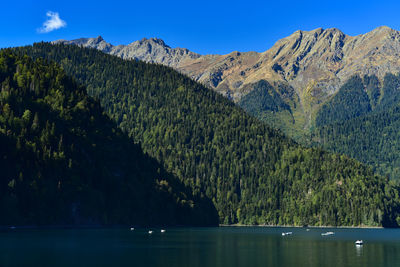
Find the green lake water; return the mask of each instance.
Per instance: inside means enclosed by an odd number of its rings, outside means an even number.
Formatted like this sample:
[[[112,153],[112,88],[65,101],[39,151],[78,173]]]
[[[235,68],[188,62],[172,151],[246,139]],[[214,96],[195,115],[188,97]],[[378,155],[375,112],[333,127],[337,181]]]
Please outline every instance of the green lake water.
[[[133,231],[129,229],[13,229],[0,231],[0,266],[160,266],[193,267],[216,266],[220,267],[249,266],[262,266],[303,267],[326,266],[376,267],[383,266],[393,267],[400,266],[400,229],[343,229],[301,228],[258,227],[220,227],[218,228],[166,228],[166,233],[161,233],[160,229],[152,228],[154,234],[148,234],[148,228],[140,228]],[[354,241],[361,238],[364,242],[363,247],[356,247]],[[321,233],[332,231],[336,234],[322,237]],[[282,232],[293,232],[291,236],[282,236]]]

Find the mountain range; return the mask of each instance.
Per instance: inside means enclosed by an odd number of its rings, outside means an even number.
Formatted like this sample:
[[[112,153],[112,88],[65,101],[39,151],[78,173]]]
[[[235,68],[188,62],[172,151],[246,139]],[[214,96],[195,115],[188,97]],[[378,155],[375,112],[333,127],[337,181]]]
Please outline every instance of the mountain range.
[[[200,55],[181,48],[171,48],[159,39],[143,39],[128,45],[113,46],[100,38],[86,38],[70,41],[60,40],[55,42],[91,47],[127,59],[131,58],[170,66],[229,98],[241,106],[246,111],[298,141],[308,145],[321,145],[332,151],[346,154],[369,164],[380,173],[398,179],[399,173],[396,162],[400,161],[397,150],[396,126],[398,122],[394,110],[400,99],[400,88],[396,74],[400,72],[400,32],[385,26],[381,26],[368,33],[350,37],[336,28],[326,29],[321,28],[310,31],[296,31],[291,35],[278,41],[269,49],[262,53],[252,52],[235,52],[225,55]],[[375,115],[387,118],[383,124],[368,116],[386,111],[385,115]],[[361,134],[365,132],[389,132],[384,136],[377,134],[372,141],[371,136]],[[363,121],[372,121],[367,124],[369,129],[362,128]],[[350,144],[347,135],[355,138]]]
[[[184,48],[171,48],[160,39],[154,38],[140,40],[127,45],[111,45],[100,36],[96,38],[83,38],[70,41],[62,40],[54,41],[53,43],[75,44],[85,47],[91,47],[107,53],[127,59],[137,59],[152,63],[160,63],[171,67],[214,90],[237,102],[256,87],[257,82],[264,80],[276,86],[282,84],[292,87],[293,93],[291,97],[283,100],[288,104],[295,103],[296,108],[291,110],[290,116],[282,118],[283,123],[274,124],[274,120],[268,122],[296,138],[309,131],[314,125],[316,114],[321,106],[353,75],[376,75],[381,81],[386,73],[398,73],[400,69],[400,32],[385,26],[381,26],[368,33],[355,36],[350,36],[335,28],[325,29],[320,28],[310,31],[296,31],[291,35],[278,41],[269,49],[261,53],[255,52],[234,52],[224,55],[201,55]],[[288,127],[292,129],[294,124],[297,131],[287,131]]]
[[[307,95],[321,99],[325,98],[335,93],[346,80],[355,74],[376,75],[379,79],[389,72],[396,73],[400,71],[400,32],[383,26],[368,33],[356,36],[348,36],[336,28],[324,29],[320,28],[310,31],[296,31],[291,35],[276,42],[274,46],[262,53],[252,52],[234,52],[224,55],[201,55],[182,48],[172,48],[165,44],[161,39],[153,38],[136,41],[128,45],[120,45],[114,46],[107,42],[100,36],[96,38],[83,38],[70,41],[62,40],[55,41],[54,43],[76,44],[81,46],[95,48],[107,53],[127,59],[139,59],[147,62],[163,64],[174,68],[194,79],[220,92],[232,96],[236,102],[246,93],[242,90],[248,84],[252,84],[261,80],[285,82],[294,87],[301,100]]]

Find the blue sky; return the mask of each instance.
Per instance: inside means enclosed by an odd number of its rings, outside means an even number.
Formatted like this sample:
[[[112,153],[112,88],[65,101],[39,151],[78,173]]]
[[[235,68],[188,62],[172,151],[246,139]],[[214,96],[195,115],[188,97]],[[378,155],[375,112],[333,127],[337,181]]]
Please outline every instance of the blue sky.
[[[20,46],[40,41],[50,41],[58,39],[74,39],[82,37],[96,37],[100,34],[107,41],[113,44],[126,44],[145,37],[159,37],[172,47],[183,47],[202,54],[217,53],[222,54],[234,51],[264,51],[271,47],[275,42],[299,29],[306,30],[335,27],[350,35],[356,35],[365,33],[379,26],[385,25],[400,31],[400,3],[396,1],[282,1],[257,1],[253,0],[241,1],[210,1],[206,0],[194,1],[104,1],[100,0],[94,1],[75,0],[67,1],[3,1],[0,19],[0,47]],[[44,29],[43,24],[49,17],[45,15],[50,11],[58,13],[60,20]]]

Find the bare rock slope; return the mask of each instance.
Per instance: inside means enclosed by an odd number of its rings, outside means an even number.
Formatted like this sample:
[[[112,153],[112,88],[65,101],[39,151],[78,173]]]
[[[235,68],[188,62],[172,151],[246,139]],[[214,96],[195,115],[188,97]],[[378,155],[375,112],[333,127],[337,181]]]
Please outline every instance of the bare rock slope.
[[[120,45],[114,46],[107,42],[100,36],[96,38],[82,38],[70,41],[64,40],[57,40],[52,43],[59,43],[81,45],[79,46],[94,48],[109,54],[118,56],[124,59],[136,59],[148,62],[163,64],[175,68],[183,62],[187,60],[192,60],[200,57],[200,55],[189,51],[188,49],[182,48],[172,48],[165,44],[163,40],[155,38],[146,39],[146,38],[134,42],[128,45]]]

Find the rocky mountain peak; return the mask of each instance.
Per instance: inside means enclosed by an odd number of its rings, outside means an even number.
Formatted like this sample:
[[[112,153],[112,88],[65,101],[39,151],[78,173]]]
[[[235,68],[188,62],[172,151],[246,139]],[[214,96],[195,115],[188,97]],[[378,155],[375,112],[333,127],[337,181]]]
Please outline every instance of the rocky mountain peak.
[[[389,33],[395,31],[395,30],[387,26],[383,25],[383,26],[378,27],[372,30],[371,32],[367,33],[368,34],[384,33]]]
[[[381,26],[365,34],[359,35],[354,37],[363,41],[370,40],[374,41],[372,42],[382,41],[386,39],[394,39],[398,38],[399,34],[399,32],[386,26]]]
[[[94,38],[94,41],[98,43],[102,42],[103,41],[104,41],[103,37],[100,35],[96,38]]]
[[[112,47],[113,47],[110,43],[106,42],[100,35],[98,37],[94,38],[81,38],[70,41],[64,40],[58,40],[51,42],[53,43],[57,43],[72,44],[87,47],[94,48],[100,50],[104,52],[109,53]]]
[[[141,40],[133,42],[130,44],[128,45],[138,45],[136,44],[144,45],[149,44],[154,45],[158,45],[164,47],[170,48],[162,39],[156,38],[142,38]]]
[[[59,43],[79,45],[81,46],[95,48],[106,53],[119,56],[125,59],[136,59],[154,63],[158,63],[177,68],[179,65],[188,60],[199,58],[201,55],[192,52],[187,49],[179,48],[172,48],[165,43],[162,39],[156,38],[144,38],[126,45],[120,45],[114,46],[107,42],[100,36],[93,38],[82,38],[69,41],[61,40],[54,41],[53,43]]]
[[[148,40],[152,43],[154,43],[160,45],[164,47],[166,47],[170,48],[162,39],[156,38],[151,38]]]

